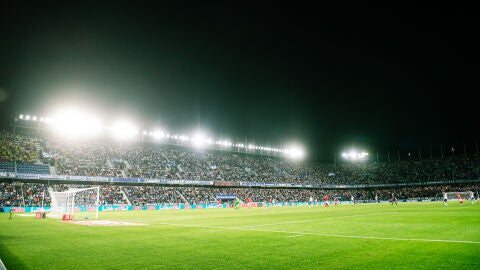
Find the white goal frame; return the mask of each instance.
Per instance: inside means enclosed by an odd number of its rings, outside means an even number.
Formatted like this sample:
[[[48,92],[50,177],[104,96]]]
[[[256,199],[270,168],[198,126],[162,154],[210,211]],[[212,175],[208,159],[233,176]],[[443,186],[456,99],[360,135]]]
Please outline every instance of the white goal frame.
[[[61,192],[50,192],[51,202],[51,206],[50,215],[55,217],[55,213],[66,214],[70,214],[73,216],[75,205],[75,195],[80,192],[90,190],[96,190],[97,194],[95,204],[95,218],[99,219],[98,218],[100,194],[100,186],[84,188],[76,188]],[[57,201],[57,195],[66,196],[66,200],[61,202]]]

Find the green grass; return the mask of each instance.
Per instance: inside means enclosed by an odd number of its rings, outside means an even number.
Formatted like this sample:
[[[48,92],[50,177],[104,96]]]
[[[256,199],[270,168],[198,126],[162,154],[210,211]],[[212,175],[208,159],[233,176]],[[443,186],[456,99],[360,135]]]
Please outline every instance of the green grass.
[[[292,207],[239,209],[213,209],[100,212],[100,219],[140,222],[148,225],[116,227],[75,225],[52,219],[38,220],[33,217],[14,216],[13,220],[8,219],[9,213],[0,214],[0,257],[8,270],[19,269],[310,269],[480,269],[480,204],[473,205],[469,202],[462,205],[452,201],[447,208],[439,203],[400,203],[397,207],[389,204],[348,205],[325,207]]]

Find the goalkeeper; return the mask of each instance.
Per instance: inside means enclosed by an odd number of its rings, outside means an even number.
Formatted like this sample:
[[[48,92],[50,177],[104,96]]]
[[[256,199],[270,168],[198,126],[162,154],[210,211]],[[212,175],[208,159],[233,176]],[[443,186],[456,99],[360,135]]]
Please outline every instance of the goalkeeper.
[[[234,208],[237,210],[239,210],[239,205],[240,203],[238,199],[236,199],[234,203]]]

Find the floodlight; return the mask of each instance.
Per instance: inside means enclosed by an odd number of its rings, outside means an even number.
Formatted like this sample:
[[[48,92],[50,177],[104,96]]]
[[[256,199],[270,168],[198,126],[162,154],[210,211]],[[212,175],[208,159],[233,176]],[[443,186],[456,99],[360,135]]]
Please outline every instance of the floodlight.
[[[299,146],[295,145],[284,150],[284,152],[287,156],[288,157],[292,159],[299,160],[303,158],[304,158],[305,154],[304,150]]]
[[[82,138],[87,137],[94,136],[99,134],[102,128],[101,122],[93,115],[78,109],[72,109],[68,108],[63,110],[58,111],[54,119],[47,119],[49,123],[53,123],[52,124],[53,131],[65,138]]]
[[[205,144],[205,143],[209,142],[210,145],[212,143],[211,138],[210,140],[206,140],[206,137],[204,133],[199,131],[197,131],[192,137],[192,143],[194,147],[200,148],[204,146]]]
[[[293,159],[299,159],[303,158],[304,154],[303,150],[297,147],[294,147],[287,150],[286,151],[287,156]]]
[[[93,116],[79,111],[64,111],[57,115],[57,116],[53,126],[53,130],[64,137],[73,138],[80,138],[94,136],[99,134],[101,130],[101,125],[100,121]]]
[[[150,134],[152,135],[154,139],[159,140],[165,137],[164,133],[160,130],[157,130],[152,133]]]
[[[350,152],[346,152],[342,153],[342,157],[346,159],[347,160],[353,160],[351,161],[358,160],[366,160],[368,155],[368,153],[364,151],[360,152],[354,151],[356,150],[351,150]]]
[[[25,118],[25,120],[30,120],[30,115],[26,115]]]
[[[136,134],[138,134],[138,131],[134,125],[130,122],[126,120],[118,120],[112,126],[110,130],[111,130],[112,135],[115,139],[124,140],[132,139],[135,135]]]
[[[22,115],[21,113],[19,116],[19,119],[23,119],[24,117],[23,113]]]

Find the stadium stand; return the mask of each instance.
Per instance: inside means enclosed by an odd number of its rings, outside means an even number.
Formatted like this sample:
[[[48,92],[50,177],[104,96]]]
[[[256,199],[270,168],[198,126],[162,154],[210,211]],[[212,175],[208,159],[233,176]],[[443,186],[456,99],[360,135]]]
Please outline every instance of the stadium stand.
[[[391,162],[367,162],[357,163],[341,162],[334,164],[300,164],[278,157],[214,150],[205,150],[141,141],[120,143],[99,140],[79,143],[57,141],[51,138],[28,135],[15,135],[2,131],[0,135],[0,173],[16,173],[48,175],[54,172],[58,175],[118,177],[131,178],[193,180],[224,182],[255,182],[332,185],[362,185],[393,184],[393,186],[378,188],[334,189],[320,188],[312,189],[244,188],[192,187],[188,186],[176,187],[168,187],[156,185],[143,185],[101,184],[101,201],[103,205],[112,204],[148,205],[181,203],[198,204],[216,202],[215,195],[219,193],[235,193],[242,200],[249,198],[256,202],[285,201],[291,202],[307,201],[310,196],[321,198],[326,194],[348,200],[352,195],[358,200],[373,200],[376,194],[380,200],[388,200],[393,192],[398,194],[399,199],[413,198],[422,199],[435,199],[441,192],[470,189],[479,191],[478,182],[468,183],[468,180],[478,180],[480,175],[480,154],[454,155],[445,158],[404,160]],[[40,202],[49,205],[48,183],[31,183],[26,180],[19,182],[0,180],[0,205],[23,205],[38,206]],[[52,185],[56,191],[68,188],[86,186],[75,184],[63,183]],[[463,184],[447,185],[441,183],[429,185],[425,184],[443,182],[451,180],[465,180]]]

